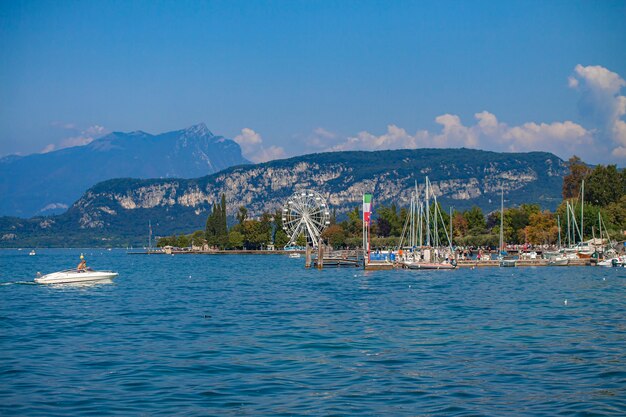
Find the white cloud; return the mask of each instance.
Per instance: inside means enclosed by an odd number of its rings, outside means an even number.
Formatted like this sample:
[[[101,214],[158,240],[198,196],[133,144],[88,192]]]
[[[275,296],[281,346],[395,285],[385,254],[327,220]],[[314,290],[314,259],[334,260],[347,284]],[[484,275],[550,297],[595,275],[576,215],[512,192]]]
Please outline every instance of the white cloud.
[[[602,90],[616,95],[622,87],[626,86],[626,82],[617,74],[601,66],[589,66],[585,67],[579,64],[574,68],[575,74],[573,79],[577,82],[572,86],[577,88],[580,84],[580,81],[584,80],[589,87],[596,90]]]
[[[249,128],[245,128],[241,130],[241,134],[235,137],[234,141],[238,143],[242,148],[247,147],[253,147],[258,145],[262,143],[262,139],[260,134]]]
[[[615,158],[622,159],[626,159],[626,147],[621,146],[614,149],[613,148],[612,154]]]
[[[47,153],[52,151],[71,147],[82,146],[89,144],[94,140],[109,132],[102,126],[98,125],[94,125],[82,130],[78,129],[75,125],[71,123],[64,124],[54,121],[53,126],[62,128],[63,130],[75,131],[75,135],[63,139],[57,144],[48,144],[40,153]]]
[[[616,157],[621,154],[618,148],[626,145],[626,127],[622,119],[626,112],[626,97],[620,94],[621,89],[626,86],[626,81],[617,74],[601,66],[583,66],[579,64],[574,68],[574,73],[569,79],[569,86],[578,90],[581,94],[578,105],[581,116],[585,121],[597,130],[597,144],[604,148]]]
[[[613,132],[612,132],[614,139],[616,143],[617,144],[621,146],[626,146],[626,122],[622,121],[623,120],[618,120],[614,123],[613,128]]]
[[[331,132],[321,127],[317,127],[319,128],[314,129],[314,133],[318,136],[328,139],[333,139],[337,137],[337,133]]]
[[[405,130],[395,125],[389,125],[386,132],[380,136],[364,131],[355,136],[346,138],[328,148],[329,151],[350,150],[372,150],[431,147],[438,148],[450,148],[463,147],[515,152],[541,150],[553,152],[566,157],[590,144],[592,140],[592,134],[582,126],[570,121],[549,123],[528,123],[518,126],[510,126],[497,120],[496,116],[485,111],[473,115],[477,122],[469,126],[464,125],[458,116],[449,114],[439,116],[434,120],[442,126],[440,132],[419,131],[412,135]]]
[[[341,141],[341,137],[336,133],[328,130],[322,127],[317,127],[310,133],[306,135],[297,134],[292,137],[293,141],[301,145],[297,153],[302,154],[322,152],[326,151],[339,141]]]
[[[277,159],[282,159],[286,157],[285,150],[281,147],[272,145],[268,148],[261,148],[256,154],[254,159],[250,159],[256,162],[265,162]]]
[[[49,144],[47,145],[39,152],[43,154],[48,153],[56,149],[56,145],[52,144]]]
[[[272,145],[268,148],[264,148],[262,138],[260,134],[249,128],[243,128],[240,135],[237,135],[233,140],[241,146],[243,155],[248,159],[256,163],[283,158],[286,156],[284,148]]]
[[[626,114],[626,97],[618,95],[626,83],[619,75],[600,66],[585,66],[577,65],[572,76],[568,78],[568,85],[581,91],[581,112],[591,122],[583,125],[572,121],[537,122],[533,121],[511,126],[498,120],[493,113],[482,111],[474,115],[475,123],[465,126],[458,115],[444,114],[436,117],[435,122],[441,126],[439,131],[420,130],[412,134],[394,124],[387,125],[386,132],[378,135],[364,130],[353,136],[341,136],[318,127],[304,140],[306,151],[322,151],[373,150],[432,147],[437,148],[455,148],[462,147],[511,152],[544,151],[552,152],[565,159],[576,153],[590,162],[620,162],[626,151],[626,122],[620,119]]]

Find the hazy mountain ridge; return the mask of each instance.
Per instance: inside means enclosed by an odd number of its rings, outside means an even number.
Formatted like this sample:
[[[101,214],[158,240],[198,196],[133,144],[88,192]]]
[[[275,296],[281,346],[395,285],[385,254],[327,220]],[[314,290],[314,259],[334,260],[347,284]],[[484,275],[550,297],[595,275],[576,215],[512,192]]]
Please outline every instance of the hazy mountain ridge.
[[[203,123],[186,129],[153,135],[140,131],[127,133],[115,132],[98,139],[85,146],[68,148],[48,153],[17,157],[10,156],[0,159],[0,214],[16,216],[31,216],[37,214],[49,214],[66,209],[90,187],[103,180],[122,177],[149,178],[166,178],[171,177],[192,178],[214,173],[231,166],[250,163],[241,154],[241,150],[237,142],[212,134]]]
[[[152,221],[155,234],[165,235],[202,229],[212,204],[218,201],[223,192],[226,196],[229,214],[233,215],[240,205],[247,206],[250,217],[281,208],[287,198],[297,190],[311,188],[321,192],[340,216],[360,204],[363,192],[374,192],[374,211],[377,205],[395,203],[400,207],[407,205],[416,180],[422,189],[427,174],[445,209],[451,205],[458,209],[465,209],[477,204],[486,211],[498,210],[500,186],[504,187],[507,206],[536,202],[545,208],[555,208],[561,200],[562,177],[566,172],[565,162],[552,154],[540,152],[507,154],[465,149],[420,149],[370,152],[340,152],[308,155],[254,165],[233,167],[212,175],[194,179],[115,179],[99,183],[90,189],[62,215],[29,219],[0,218],[0,246],[19,246],[31,241],[39,245],[68,246],[76,245],[137,244],[145,240],[148,220]]]

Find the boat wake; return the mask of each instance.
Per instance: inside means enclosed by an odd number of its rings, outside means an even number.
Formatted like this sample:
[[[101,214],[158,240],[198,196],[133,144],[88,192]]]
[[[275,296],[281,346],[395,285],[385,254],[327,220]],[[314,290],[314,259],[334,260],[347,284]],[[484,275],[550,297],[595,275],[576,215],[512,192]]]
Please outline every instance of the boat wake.
[[[6,282],[0,283],[0,286],[17,285],[35,285],[37,284],[33,281],[16,281],[12,282]]]

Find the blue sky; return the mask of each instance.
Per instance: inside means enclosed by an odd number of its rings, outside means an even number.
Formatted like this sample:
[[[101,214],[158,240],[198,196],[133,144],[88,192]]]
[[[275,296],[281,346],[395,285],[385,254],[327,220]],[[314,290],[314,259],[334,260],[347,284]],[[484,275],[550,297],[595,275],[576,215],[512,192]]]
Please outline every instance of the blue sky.
[[[327,150],[462,146],[503,151],[548,150],[565,159],[575,152],[588,162],[625,164],[626,158],[625,88],[626,62],[626,1],[416,2],[392,1],[211,1],[205,2],[143,1],[2,1],[0,9],[0,155],[47,151],[86,143],[107,132],[143,130],[154,134],[203,122],[214,132],[237,140],[249,158],[261,160]]]

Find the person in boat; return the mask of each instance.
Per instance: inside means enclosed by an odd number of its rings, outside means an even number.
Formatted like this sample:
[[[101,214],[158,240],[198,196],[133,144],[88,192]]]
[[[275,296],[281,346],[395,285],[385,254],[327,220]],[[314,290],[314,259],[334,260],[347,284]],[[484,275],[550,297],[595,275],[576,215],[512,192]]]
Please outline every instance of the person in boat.
[[[81,260],[77,267],[77,271],[82,272],[86,271],[87,269],[86,260],[85,260],[83,255],[81,255],[80,258]]]

